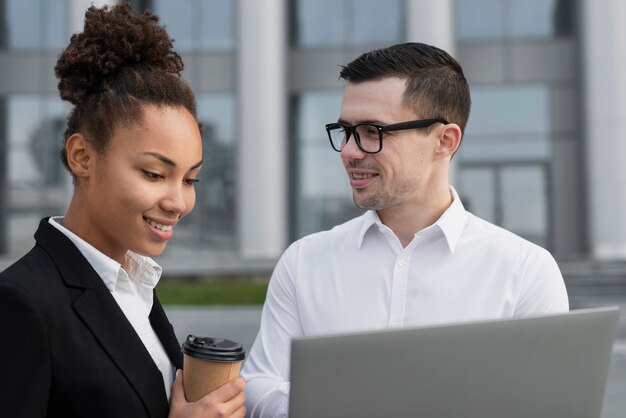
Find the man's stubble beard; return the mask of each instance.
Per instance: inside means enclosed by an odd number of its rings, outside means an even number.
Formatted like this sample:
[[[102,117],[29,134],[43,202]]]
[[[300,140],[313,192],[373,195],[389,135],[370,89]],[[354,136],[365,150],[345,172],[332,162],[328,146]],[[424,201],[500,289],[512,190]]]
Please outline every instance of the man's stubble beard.
[[[353,203],[359,208],[365,210],[377,210],[389,209],[402,203],[402,198],[410,193],[411,191],[416,189],[419,183],[418,179],[411,182],[406,182],[395,190],[393,191],[386,190],[379,193],[375,193],[365,197],[360,203],[357,200],[357,193],[353,190]]]

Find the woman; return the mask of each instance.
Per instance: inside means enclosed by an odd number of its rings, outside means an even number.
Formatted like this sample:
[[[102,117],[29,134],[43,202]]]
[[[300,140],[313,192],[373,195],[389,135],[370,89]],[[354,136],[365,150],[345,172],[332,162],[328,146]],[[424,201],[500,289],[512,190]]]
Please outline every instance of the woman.
[[[202,148],[194,95],[180,77],[183,66],[164,28],[157,24],[158,18],[152,15],[132,16],[130,5],[88,9],[83,33],[73,36],[68,47],[59,58],[56,69],[61,97],[75,105],[69,116],[62,159],[74,179],[74,192],[65,217],[43,218],[35,235],[36,247],[0,275],[0,414],[4,417],[173,417],[245,416],[243,380],[239,378],[192,404],[185,401],[180,373],[174,374],[182,365],[180,347],[154,291],[162,269],[148,257],[160,256],[181,218],[191,211],[195,202],[194,186],[202,163]]]

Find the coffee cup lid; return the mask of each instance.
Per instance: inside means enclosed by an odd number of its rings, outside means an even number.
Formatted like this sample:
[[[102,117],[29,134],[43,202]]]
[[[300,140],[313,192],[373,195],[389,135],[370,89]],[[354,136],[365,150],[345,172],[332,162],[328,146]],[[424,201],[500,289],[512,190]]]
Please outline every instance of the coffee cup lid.
[[[201,337],[193,335],[188,335],[187,339],[182,345],[182,352],[189,356],[206,360],[220,362],[227,362],[242,361],[245,357],[245,351],[240,344],[226,339],[207,337]]]

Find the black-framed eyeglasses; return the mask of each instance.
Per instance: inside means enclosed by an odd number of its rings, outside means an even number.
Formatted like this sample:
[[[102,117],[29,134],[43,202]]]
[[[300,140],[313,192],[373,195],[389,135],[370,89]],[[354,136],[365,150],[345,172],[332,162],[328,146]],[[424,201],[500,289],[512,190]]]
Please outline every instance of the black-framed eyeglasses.
[[[358,147],[363,152],[371,154],[377,153],[382,150],[383,138],[383,133],[385,132],[423,128],[428,127],[436,123],[448,124],[449,122],[441,118],[433,118],[429,119],[415,120],[386,125],[379,125],[366,123],[353,126],[347,125],[340,123],[330,123],[325,125],[331,145],[335,151],[340,152],[345,146],[352,135]]]

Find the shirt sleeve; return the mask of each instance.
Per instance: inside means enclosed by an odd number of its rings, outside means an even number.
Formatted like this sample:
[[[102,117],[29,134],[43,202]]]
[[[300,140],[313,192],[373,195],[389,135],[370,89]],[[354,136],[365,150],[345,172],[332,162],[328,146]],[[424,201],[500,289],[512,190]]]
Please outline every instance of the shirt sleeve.
[[[266,299],[262,312],[260,329],[241,374],[247,381],[246,391],[247,397],[246,407],[250,418],[287,417],[288,410],[290,353],[292,337],[303,335],[296,302],[296,290],[294,276],[296,264],[297,243],[295,243],[283,255],[277,264],[270,280]]]
[[[22,290],[10,284],[0,283],[0,333],[2,340],[0,347],[0,417],[27,418],[46,418],[50,386],[51,370],[47,338],[41,315],[32,302]]]
[[[524,265],[522,275],[522,285],[514,316],[519,317],[533,315],[567,312],[569,309],[569,304],[568,295],[562,275],[556,262],[550,253],[546,250],[542,248],[536,248],[537,251],[531,252],[526,259]]]

